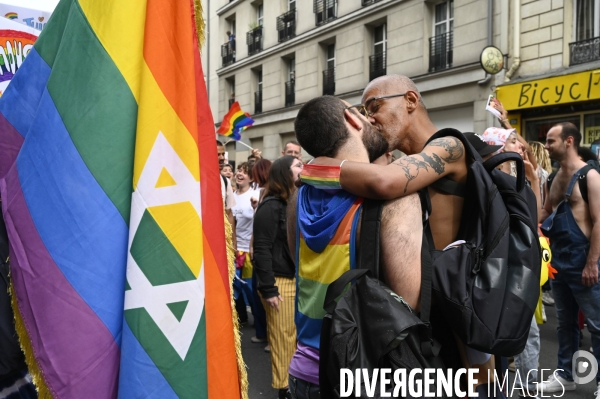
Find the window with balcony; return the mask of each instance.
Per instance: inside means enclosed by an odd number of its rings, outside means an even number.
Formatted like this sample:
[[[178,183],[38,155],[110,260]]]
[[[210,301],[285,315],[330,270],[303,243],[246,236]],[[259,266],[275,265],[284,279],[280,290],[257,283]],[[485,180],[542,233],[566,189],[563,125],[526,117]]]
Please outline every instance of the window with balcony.
[[[569,43],[570,53],[570,65],[575,65],[593,61],[600,60],[600,0],[576,0],[575,15],[575,42]]]
[[[251,30],[247,32],[247,37],[248,55],[250,56],[258,53],[263,50],[263,4],[261,4],[256,7],[257,15],[257,19],[255,24],[251,24]]]
[[[335,43],[328,45],[326,49],[326,64],[325,69],[323,72],[323,95],[333,95],[335,92]]]
[[[276,25],[278,33],[278,42],[283,42],[295,37],[296,33],[296,16],[295,3],[296,2],[292,3],[294,8],[283,14],[277,17],[277,21]]]
[[[247,36],[248,54],[250,56],[258,53],[263,50],[263,26],[259,26],[247,32]]]
[[[368,79],[372,80],[386,74],[386,60],[387,38],[386,24],[383,24],[374,28],[373,34],[374,33],[373,55],[369,56],[369,71],[370,75]]]
[[[378,2],[382,0],[362,0],[362,6],[368,6]]]
[[[295,104],[295,58],[288,60],[288,80],[285,84],[285,106],[287,107],[291,106]]]
[[[313,11],[315,14],[315,20],[316,26],[320,26],[336,19],[337,17],[337,0],[313,0]]]
[[[254,113],[257,114],[261,113],[262,111],[262,70],[260,70],[256,71],[257,86],[257,90],[254,94],[255,104]]]
[[[429,51],[430,55],[429,72],[434,72],[452,67],[453,49],[453,0],[448,0],[435,6],[435,18],[433,34],[429,41]]]
[[[222,66],[224,67],[229,65],[235,62],[236,41],[235,32],[235,19],[228,20],[229,28],[226,32],[227,42],[221,46]]]

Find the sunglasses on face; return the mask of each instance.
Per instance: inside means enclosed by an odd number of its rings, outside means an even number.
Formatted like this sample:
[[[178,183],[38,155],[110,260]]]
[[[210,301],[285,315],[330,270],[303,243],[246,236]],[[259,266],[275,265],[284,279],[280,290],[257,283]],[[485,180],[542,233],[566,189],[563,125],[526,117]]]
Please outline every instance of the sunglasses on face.
[[[369,98],[365,104],[359,104],[350,106],[345,108],[346,109],[356,108],[358,112],[362,115],[366,117],[372,117],[374,114],[374,112],[369,111],[368,107],[376,101],[381,100],[392,98],[405,96],[408,93],[404,93],[400,94],[396,94],[385,96]]]

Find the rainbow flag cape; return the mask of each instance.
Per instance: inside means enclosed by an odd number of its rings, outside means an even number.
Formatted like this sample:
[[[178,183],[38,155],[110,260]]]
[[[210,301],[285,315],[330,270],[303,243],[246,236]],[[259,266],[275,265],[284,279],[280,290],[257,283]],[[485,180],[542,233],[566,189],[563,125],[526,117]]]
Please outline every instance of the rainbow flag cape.
[[[41,398],[241,398],[236,358],[219,173],[214,140],[214,126],[207,100],[199,51],[201,8],[197,0],[62,0],[0,100],[0,195],[10,241],[11,272],[18,332]]]
[[[305,164],[300,176],[300,178],[303,183],[308,184],[316,188],[326,190],[337,190],[341,189],[340,181],[339,181],[341,166],[329,166],[321,165]]]
[[[226,136],[231,137],[236,140],[240,140],[242,131],[253,125],[254,121],[249,114],[242,111],[237,101],[235,101],[230,108],[226,115],[225,115],[217,133]]]

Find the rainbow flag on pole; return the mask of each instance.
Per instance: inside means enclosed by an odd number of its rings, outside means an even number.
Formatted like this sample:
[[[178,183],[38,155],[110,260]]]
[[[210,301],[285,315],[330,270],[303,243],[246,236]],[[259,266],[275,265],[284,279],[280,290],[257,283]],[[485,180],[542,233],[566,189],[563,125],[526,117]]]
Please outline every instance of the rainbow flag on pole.
[[[239,104],[236,100],[231,106],[224,118],[217,132],[217,133],[237,140],[241,140],[241,132],[249,127],[253,125],[254,121],[248,113],[244,113],[241,109]]]
[[[202,32],[200,4],[195,0],[62,0],[0,101],[0,193],[10,241],[11,272],[20,337],[41,397],[68,398],[240,398],[224,234],[223,209],[213,124],[203,80],[198,37]]]

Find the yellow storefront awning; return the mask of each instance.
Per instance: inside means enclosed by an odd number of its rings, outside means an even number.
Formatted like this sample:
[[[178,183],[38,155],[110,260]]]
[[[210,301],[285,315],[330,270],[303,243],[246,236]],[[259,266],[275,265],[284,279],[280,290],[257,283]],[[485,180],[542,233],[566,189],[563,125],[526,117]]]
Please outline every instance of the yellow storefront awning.
[[[517,111],[523,109],[559,105],[594,100],[600,100],[600,69],[583,72],[528,81],[521,82],[497,87],[496,92],[497,97],[507,111]]]

